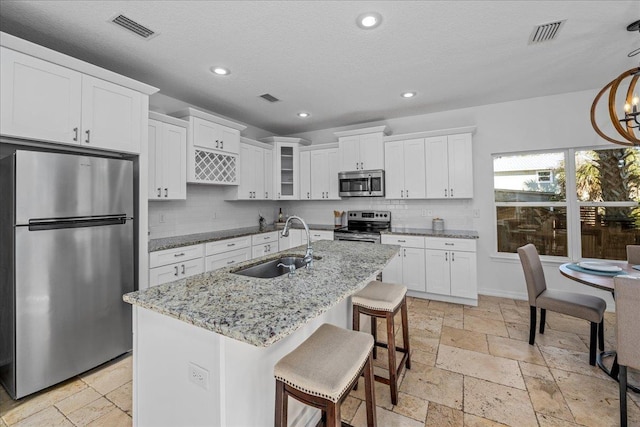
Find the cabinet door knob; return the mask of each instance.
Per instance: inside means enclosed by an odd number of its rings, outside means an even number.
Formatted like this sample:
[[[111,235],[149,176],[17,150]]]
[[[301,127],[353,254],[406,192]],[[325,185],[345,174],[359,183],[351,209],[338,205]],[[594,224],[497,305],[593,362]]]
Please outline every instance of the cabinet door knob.
[[[185,274],[185,265],[184,264],[180,265],[182,266],[182,274]]]
[[[444,189],[444,196],[447,197],[447,189]]]
[[[85,132],[86,134],[86,138],[85,142],[88,143],[90,143],[90,130],[86,130]]]
[[[452,187],[450,190],[450,197],[453,197],[454,195]]]
[[[269,199],[267,198],[269,198],[268,194],[268,190],[266,193],[265,191],[265,198]]]
[[[359,164],[360,163],[356,162],[356,170],[359,170]]]
[[[218,140],[214,141],[216,142],[216,148],[220,148],[219,145],[219,141]]]
[[[445,252],[445,261],[448,261],[448,252]]]
[[[405,197],[408,198],[409,196],[408,190],[405,190]]]
[[[224,142],[222,139],[220,142],[220,148],[223,149],[224,147]]]
[[[404,190],[401,190],[401,198],[403,198],[404,194]]]
[[[73,141],[78,141],[78,127],[75,127],[73,130],[74,134]]]
[[[451,261],[454,262],[455,260],[454,256],[454,252],[451,252]]]
[[[404,249],[404,257],[406,257],[406,249]]]
[[[159,188],[157,189],[158,193],[157,196],[160,197],[161,197],[161,188]]]
[[[363,164],[363,162],[360,162],[360,169],[363,170],[364,169]]]
[[[176,273],[173,275],[177,277],[179,273],[178,266],[174,266],[175,270],[175,272]]]

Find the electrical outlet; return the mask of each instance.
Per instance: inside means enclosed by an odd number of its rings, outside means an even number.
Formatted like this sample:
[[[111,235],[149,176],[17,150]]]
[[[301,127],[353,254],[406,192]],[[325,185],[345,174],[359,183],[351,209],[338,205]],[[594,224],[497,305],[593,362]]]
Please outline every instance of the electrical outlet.
[[[206,390],[208,390],[209,386],[209,372],[205,369],[194,364],[190,362],[188,365],[188,373],[189,381],[197,385]]]
[[[476,209],[478,208],[474,209],[473,210],[473,217],[476,218],[480,218],[480,209]]]
[[[422,217],[426,217],[427,215],[427,211],[426,209],[422,209],[421,214]]]
[[[425,212],[427,212],[426,216],[431,217],[433,217],[434,216],[433,211],[434,210],[430,210],[430,209]]]
[[[165,223],[165,214],[160,214],[159,219],[159,223]]]

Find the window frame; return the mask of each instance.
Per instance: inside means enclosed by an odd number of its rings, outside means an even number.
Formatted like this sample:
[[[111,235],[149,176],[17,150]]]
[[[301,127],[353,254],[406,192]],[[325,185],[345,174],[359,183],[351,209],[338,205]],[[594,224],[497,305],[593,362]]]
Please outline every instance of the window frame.
[[[631,201],[601,202],[579,201],[577,194],[576,169],[576,151],[596,151],[609,150],[617,147],[603,146],[597,146],[539,150],[504,152],[492,153],[492,178],[496,177],[493,167],[493,161],[497,157],[508,156],[531,155],[549,153],[560,153],[564,154],[565,176],[565,201],[561,202],[495,202],[495,186],[493,198],[493,258],[512,259],[518,259],[518,254],[498,251],[498,238],[497,207],[565,207],[567,215],[567,256],[540,255],[542,261],[558,263],[572,262],[590,258],[582,258],[582,249],[580,211],[581,207],[637,207],[638,203]]]

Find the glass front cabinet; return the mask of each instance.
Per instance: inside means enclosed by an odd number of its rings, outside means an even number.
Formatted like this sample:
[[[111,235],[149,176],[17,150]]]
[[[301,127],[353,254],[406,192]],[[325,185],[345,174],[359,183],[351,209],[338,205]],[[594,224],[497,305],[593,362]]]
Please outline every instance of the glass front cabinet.
[[[310,142],[300,138],[280,137],[270,137],[260,140],[273,144],[274,148],[273,152],[274,158],[274,187],[276,200],[299,200],[299,188],[300,184],[299,180],[300,174],[299,149],[301,145],[309,145]]]

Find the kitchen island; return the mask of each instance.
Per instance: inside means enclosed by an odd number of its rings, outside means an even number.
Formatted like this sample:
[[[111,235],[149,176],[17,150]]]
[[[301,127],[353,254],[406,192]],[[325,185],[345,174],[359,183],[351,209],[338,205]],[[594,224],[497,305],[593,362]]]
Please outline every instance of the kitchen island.
[[[280,253],[125,295],[124,300],[134,305],[133,315],[134,343],[134,424],[140,426],[182,425],[235,426],[273,426],[274,392],[273,366],[277,361],[307,338],[323,322],[349,328],[351,323],[351,295],[377,276],[399,250],[398,246],[341,241],[319,241],[314,244],[314,269],[299,269],[293,278],[285,275],[270,279],[251,278],[231,273],[237,269],[287,254],[304,255],[304,246]],[[318,411],[292,401],[289,408],[289,418],[295,426],[313,425],[318,419]]]

